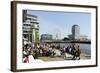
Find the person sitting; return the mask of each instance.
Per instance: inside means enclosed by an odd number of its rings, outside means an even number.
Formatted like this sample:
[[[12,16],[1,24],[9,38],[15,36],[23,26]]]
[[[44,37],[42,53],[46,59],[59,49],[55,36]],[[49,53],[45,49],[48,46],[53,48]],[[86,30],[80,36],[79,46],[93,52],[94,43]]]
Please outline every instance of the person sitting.
[[[79,46],[75,49],[73,59],[77,59],[80,60],[80,56],[81,52],[79,45],[77,45]]]

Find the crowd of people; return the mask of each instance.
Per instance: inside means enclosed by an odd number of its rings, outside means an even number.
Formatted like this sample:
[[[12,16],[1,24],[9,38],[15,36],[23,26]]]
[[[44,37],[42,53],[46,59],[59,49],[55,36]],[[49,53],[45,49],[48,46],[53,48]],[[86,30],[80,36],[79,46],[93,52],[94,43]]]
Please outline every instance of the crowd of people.
[[[70,45],[66,47],[64,45],[63,47],[59,45],[52,44],[42,43],[31,43],[29,44],[30,43],[23,45],[23,62],[25,63],[29,63],[31,59],[32,62],[34,59],[38,59],[38,57],[45,57],[43,56],[50,57],[54,57],[58,56],[61,57],[65,55],[65,53],[67,53],[73,55],[72,59],[75,60],[76,59],[80,59],[81,50],[80,49],[79,45],[75,46],[76,45]]]

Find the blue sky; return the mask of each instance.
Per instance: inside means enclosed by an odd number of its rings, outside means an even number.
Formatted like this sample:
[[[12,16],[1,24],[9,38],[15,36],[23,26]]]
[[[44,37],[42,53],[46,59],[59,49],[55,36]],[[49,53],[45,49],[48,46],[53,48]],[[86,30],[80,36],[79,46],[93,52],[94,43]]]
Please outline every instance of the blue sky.
[[[91,35],[91,15],[90,13],[86,13],[72,12],[60,12],[46,11],[35,11],[31,10],[33,11],[28,10],[28,14],[36,15],[38,16],[37,20],[38,19],[40,29],[39,27],[40,36],[42,34],[52,34],[55,39],[55,37],[56,33],[59,37],[60,38],[67,37],[67,35],[71,34],[71,29],[74,24],[76,24],[80,26],[80,34],[83,35],[87,35],[89,39],[91,37],[90,33]]]

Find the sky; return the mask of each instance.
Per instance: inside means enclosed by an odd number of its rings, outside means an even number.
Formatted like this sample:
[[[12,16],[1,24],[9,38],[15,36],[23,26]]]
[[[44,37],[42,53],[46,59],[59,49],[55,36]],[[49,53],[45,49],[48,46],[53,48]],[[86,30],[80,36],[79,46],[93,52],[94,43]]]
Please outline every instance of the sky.
[[[33,10],[35,11],[31,10],[28,10],[27,13],[30,14],[35,15],[37,16],[37,20],[39,23],[39,31],[40,35],[43,34],[52,34],[54,39],[55,38],[57,34],[59,38],[67,37],[70,33],[71,35],[71,30],[73,25],[76,24],[80,26],[80,35],[87,35],[89,39],[91,36],[91,14],[89,13],[84,13],[80,12],[82,13],[78,12],[62,12],[48,11],[37,11]]]

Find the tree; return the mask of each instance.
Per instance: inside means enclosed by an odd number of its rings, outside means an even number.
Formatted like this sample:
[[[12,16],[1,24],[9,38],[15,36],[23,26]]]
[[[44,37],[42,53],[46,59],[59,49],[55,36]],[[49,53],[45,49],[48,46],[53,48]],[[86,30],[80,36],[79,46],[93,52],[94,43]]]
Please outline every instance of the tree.
[[[65,37],[61,40],[65,41],[70,39],[66,37]]]

